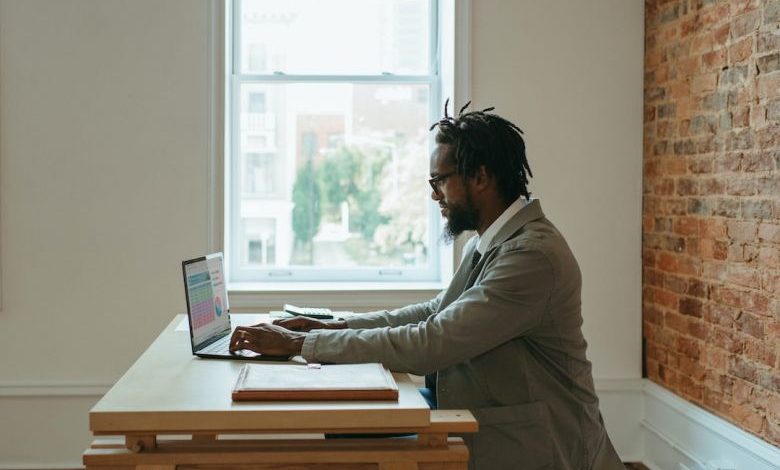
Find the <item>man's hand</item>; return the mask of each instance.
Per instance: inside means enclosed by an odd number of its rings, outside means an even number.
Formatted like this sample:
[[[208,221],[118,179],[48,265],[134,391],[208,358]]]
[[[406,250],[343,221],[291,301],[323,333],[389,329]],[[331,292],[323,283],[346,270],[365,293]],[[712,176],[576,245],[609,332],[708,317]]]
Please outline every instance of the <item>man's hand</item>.
[[[318,329],[344,329],[348,327],[344,320],[332,320],[324,321],[302,316],[296,316],[291,318],[277,319],[273,321],[273,324],[283,327],[289,330],[306,332]]]
[[[307,333],[292,331],[282,327],[270,324],[262,323],[253,326],[240,326],[235,329],[231,338],[229,348],[231,352],[233,352],[244,349],[253,351],[260,354],[276,356],[294,356],[300,354]]]

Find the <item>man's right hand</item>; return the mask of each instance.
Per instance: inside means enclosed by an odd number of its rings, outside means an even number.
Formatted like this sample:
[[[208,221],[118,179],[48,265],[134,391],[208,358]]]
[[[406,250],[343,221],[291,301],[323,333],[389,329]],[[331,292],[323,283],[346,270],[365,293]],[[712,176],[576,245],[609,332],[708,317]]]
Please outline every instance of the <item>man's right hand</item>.
[[[342,320],[326,320],[324,321],[302,316],[296,316],[291,318],[277,319],[273,321],[273,324],[280,326],[289,330],[306,332],[318,329],[346,329],[347,327],[346,321]]]

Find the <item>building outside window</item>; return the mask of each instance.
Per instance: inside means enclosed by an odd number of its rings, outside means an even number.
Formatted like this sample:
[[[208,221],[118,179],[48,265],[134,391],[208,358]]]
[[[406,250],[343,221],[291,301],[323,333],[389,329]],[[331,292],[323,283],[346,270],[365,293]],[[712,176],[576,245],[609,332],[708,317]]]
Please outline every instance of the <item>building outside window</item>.
[[[380,281],[439,280],[439,215],[430,199],[430,189],[426,181],[433,136],[428,125],[441,114],[437,32],[437,2],[430,0],[238,0],[233,2],[230,83],[231,139],[227,191],[229,206],[226,250],[230,267],[230,278],[232,282]]]

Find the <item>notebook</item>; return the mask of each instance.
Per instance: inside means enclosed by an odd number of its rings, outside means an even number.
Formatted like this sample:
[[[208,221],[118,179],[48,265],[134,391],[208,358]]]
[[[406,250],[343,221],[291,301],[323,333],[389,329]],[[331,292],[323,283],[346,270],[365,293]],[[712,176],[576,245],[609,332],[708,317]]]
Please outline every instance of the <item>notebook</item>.
[[[224,278],[223,253],[215,253],[182,262],[187,310],[192,351],[194,355],[205,358],[283,361],[288,361],[288,357],[262,355],[246,350],[230,353],[229,342],[232,333],[227,292]]]
[[[379,363],[366,363],[364,364],[332,364],[328,365],[312,364],[303,365],[297,364],[247,364],[241,369],[232,393],[233,401],[255,400],[398,400],[398,387],[391,373]]]

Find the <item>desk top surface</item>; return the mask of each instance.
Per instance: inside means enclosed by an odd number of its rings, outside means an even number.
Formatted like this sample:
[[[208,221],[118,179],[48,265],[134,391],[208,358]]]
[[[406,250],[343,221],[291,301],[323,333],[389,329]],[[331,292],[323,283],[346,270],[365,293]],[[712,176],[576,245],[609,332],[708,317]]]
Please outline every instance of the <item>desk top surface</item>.
[[[386,429],[414,429],[428,426],[430,422],[430,410],[407,374],[393,373],[399,388],[399,401],[232,402],[231,391],[241,367],[246,361],[234,360],[203,359],[192,356],[188,331],[177,327],[182,321],[184,315],[178,315],[123,376],[93,408],[90,413],[90,429],[96,434],[224,432],[299,432]],[[248,314],[231,315],[234,324],[249,324],[268,317]]]

